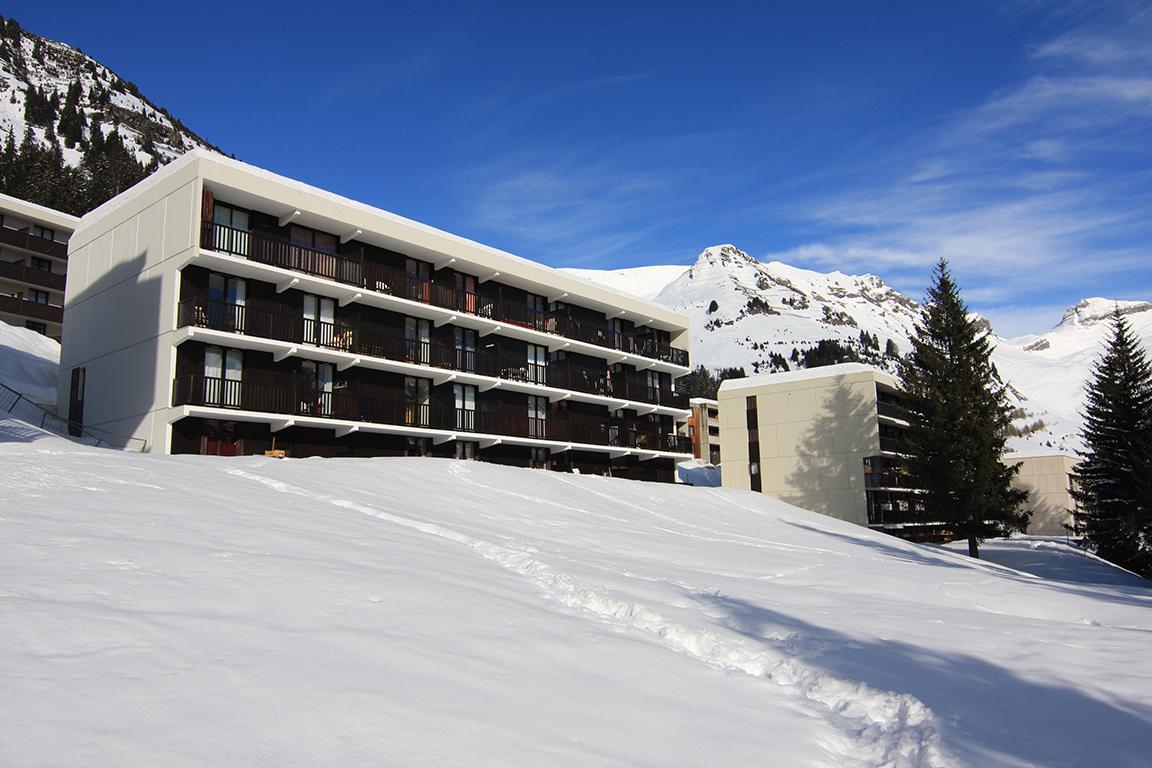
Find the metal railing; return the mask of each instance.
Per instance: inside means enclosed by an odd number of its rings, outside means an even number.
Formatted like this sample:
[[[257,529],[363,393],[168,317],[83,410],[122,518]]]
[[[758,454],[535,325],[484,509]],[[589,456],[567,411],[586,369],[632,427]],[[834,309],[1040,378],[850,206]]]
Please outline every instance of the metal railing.
[[[688,366],[688,351],[659,344],[650,337],[632,337],[612,332],[607,323],[576,319],[559,312],[541,311],[524,303],[511,301],[487,294],[440,285],[426,278],[372,262],[306,246],[270,234],[238,229],[206,221],[203,225],[201,242],[203,247],[278,267],[310,274],[408,300],[475,315],[500,322],[682,366]]]
[[[181,301],[178,308],[178,327],[196,326],[297,344],[309,344],[361,355],[481,375],[681,409],[688,408],[688,396],[626,377],[573,365],[530,362],[522,355],[461,348],[436,341],[411,338],[401,333],[361,328],[351,325],[306,318],[299,312],[259,310],[245,305],[194,298]]]
[[[689,438],[673,434],[663,434],[647,425],[628,420],[596,418],[577,414],[536,416],[506,408],[457,408],[363,396],[341,391],[321,391],[294,383],[290,385],[270,385],[194,374],[176,378],[173,383],[173,406],[190,405],[261,412],[282,415],[309,416],[410,427],[479,433],[683,453],[691,453]]]
[[[0,226],[0,243],[61,259],[67,259],[67,244],[50,240],[34,235],[27,229],[18,230]]]
[[[0,411],[30,425],[50,433],[85,445],[143,452],[146,448],[146,440],[139,438],[120,436],[93,428],[87,428],[56,415],[46,408],[33,402],[20,392],[0,383]]]

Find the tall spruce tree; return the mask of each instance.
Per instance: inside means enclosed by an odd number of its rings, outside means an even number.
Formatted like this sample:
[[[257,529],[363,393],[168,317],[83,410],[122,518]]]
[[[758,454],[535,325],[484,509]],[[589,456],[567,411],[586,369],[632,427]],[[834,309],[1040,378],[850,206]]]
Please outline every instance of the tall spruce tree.
[[[1007,391],[990,359],[992,349],[987,336],[971,318],[944,259],[939,260],[912,341],[912,351],[900,364],[910,423],[905,442],[909,469],[916,487],[923,489],[924,519],[952,524],[961,538],[967,539],[971,557],[979,557],[979,543],[987,537],[1025,529],[1030,514],[1021,510],[1028,491],[1013,487],[1012,480],[1019,468],[1002,462],[1010,416]]]
[[[1152,579],[1152,366],[1123,316],[1117,310],[1112,316],[1112,335],[1088,385],[1082,434],[1085,448],[1080,454],[1082,460],[1076,471],[1073,494],[1079,506],[1086,537],[1101,557]]]

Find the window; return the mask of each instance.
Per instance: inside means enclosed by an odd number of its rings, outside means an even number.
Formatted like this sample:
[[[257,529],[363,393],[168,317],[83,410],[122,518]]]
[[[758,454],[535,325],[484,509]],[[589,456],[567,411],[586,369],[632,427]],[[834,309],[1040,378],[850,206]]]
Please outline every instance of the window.
[[[316,345],[330,347],[336,346],[335,319],[336,303],[334,299],[305,294],[303,298],[303,342]]]
[[[474,431],[476,427],[476,398],[477,388],[471,385],[454,384],[453,388],[455,411],[455,429]]]
[[[416,456],[420,457],[427,456],[431,453],[431,442],[430,438],[420,437],[408,437],[406,441],[406,447],[405,456]]]
[[[25,326],[26,328],[42,335],[47,335],[47,324],[42,322],[30,321],[26,321]]]
[[[528,429],[530,437],[539,438],[546,438],[546,422],[548,410],[548,398],[544,396],[528,396]]]
[[[548,302],[544,296],[533,294],[527,294],[526,300],[529,324],[538,330],[547,330]]]
[[[414,377],[405,377],[404,390],[404,421],[406,425],[426,427],[429,423],[430,409],[430,393],[431,383],[429,379]]]
[[[427,365],[431,363],[430,324],[429,320],[407,317],[405,321],[405,359],[410,362],[414,362]]]
[[[39,304],[49,304],[49,294],[44,291],[33,289],[29,289],[26,294],[26,300]]]
[[[334,364],[306,360],[301,362],[301,376],[299,413],[306,415],[312,415],[328,417],[332,415],[332,408],[334,373]]]
[[[84,405],[86,378],[86,368],[78,367],[71,371],[71,383],[69,403],[68,422],[69,435],[81,436],[84,417]]]
[[[430,303],[431,283],[431,264],[416,259],[408,258],[405,265],[407,289],[405,293],[406,298],[424,303]]]
[[[479,444],[475,441],[456,441],[455,446],[455,458],[473,460],[477,458]]]
[[[460,273],[456,273],[455,278],[456,289],[459,302],[459,309],[471,314],[477,313],[476,277]]]
[[[207,321],[207,326],[214,329],[240,332],[244,331],[244,309],[246,302],[246,282],[241,279],[214,273],[209,275],[208,304],[206,318],[197,317],[198,321]]]
[[[55,239],[55,231],[52,229],[33,224],[30,227],[31,234],[36,237],[51,241]]]
[[[225,349],[218,346],[206,346],[205,351],[203,400],[205,405],[233,408],[240,408],[242,403],[243,351],[234,349]]]
[[[547,370],[548,352],[547,347],[541,345],[527,344],[527,362],[525,380],[542,385],[547,383]]]
[[[476,371],[477,332],[473,329],[454,327],[455,366],[457,370],[472,372]]]
[[[530,448],[530,467],[535,468],[551,469],[551,457],[549,449],[545,448]]]
[[[333,235],[297,225],[292,225],[289,231],[292,245],[300,246],[328,254],[335,254],[337,250],[337,237]]]
[[[50,260],[33,256],[31,259],[31,268],[35,270],[52,273],[52,263]]]
[[[216,250],[236,255],[247,256],[249,252],[250,224],[250,215],[247,211],[216,203],[213,207],[212,247]]]

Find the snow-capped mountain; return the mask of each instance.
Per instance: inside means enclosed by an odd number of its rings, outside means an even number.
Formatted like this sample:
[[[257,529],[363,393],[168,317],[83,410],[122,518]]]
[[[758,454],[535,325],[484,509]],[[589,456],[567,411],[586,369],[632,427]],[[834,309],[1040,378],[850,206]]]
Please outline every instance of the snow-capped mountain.
[[[215,151],[221,151],[187,128],[181,121],[143,95],[134,84],[72,46],[36,35],[22,28],[16,20],[0,18],[0,144],[11,138],[14,146],[20,148],[27,132],[38,147],[59,146],[65,167],[80,168],[88,154],[108,136],[116,132],[128,155],[145,168],[163,164],[198,146]]]
[[[890,339],[900,350],[906,350],[919,305],[872,275],[854,276],[836,272],[824,274],[776,262],[762,263],[731,244],[706,248],[691,267],[648,267],[616,271],[565,270],[624,292],[647,297],[690,318],[693,335],[692,348],[693,362],[710,368],[743,367],[749,373],[771,369],[770,353],[789,358],[794,348],[801,352],[828,338],[858,348],[861,331],[877,337],[881,351]]]
[[[568,270],[586,278],[625,292],[646,297],[690,317],[692,328],[692,361],[710,368],[743,367],[749,374],[772,370],[771,354],[782,355],[790,368],[797,368],[790,351],[811,349],[823,340],[834,340],[861,352],[860,333],[876,336],[883,351],[890,339],[901,353],[908,351],[919,304],[872,275],[858,276],[805,270],[777,262],[762,263],[730,244],[706,248],[691,267],[649,267],[616,271]],[[1078,448],[1084,387],[1108,333],[1110,315],[1116,307],[1128,318],[1136,335],[1152,348],[1152,303],[1091,298],[1069,309],[1057,326],[1045,334],[1008,339],[993,335],[994,361],[1020,411],[1015,425],[1026,434],[1011,439],[1014,450],[1052,449],[1069,451]]]

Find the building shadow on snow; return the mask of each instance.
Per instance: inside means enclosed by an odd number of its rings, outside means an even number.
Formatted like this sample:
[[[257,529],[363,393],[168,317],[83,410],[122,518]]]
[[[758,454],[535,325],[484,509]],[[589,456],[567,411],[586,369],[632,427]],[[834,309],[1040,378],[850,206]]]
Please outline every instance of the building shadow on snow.
[[[876,690],[911,694],[932,710],[945,748],[973,766],[1015,765],[1070,766],[1106,765],[1112,768],[1140,767],[1149,765],[1149,738],[1152,733],[1152,708],[1136,702],[1106,701],[1070,685],[1030,680],[1010,669],[974,655],[939,651],[896,640],[861,640],[748,601],[715,594],[693,594],[694,598],[721,616],[718,620],[727,628],[836,677],[864,683]],[[901,627],[893,625],[892,635],[899,635]]]

